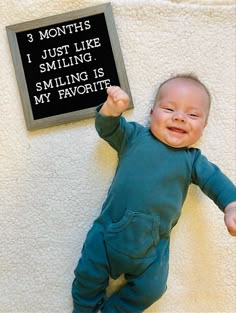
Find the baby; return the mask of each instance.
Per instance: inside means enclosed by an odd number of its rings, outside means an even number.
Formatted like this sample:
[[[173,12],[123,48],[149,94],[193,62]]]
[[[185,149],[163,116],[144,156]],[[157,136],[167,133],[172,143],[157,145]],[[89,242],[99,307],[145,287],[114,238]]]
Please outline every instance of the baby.
[[[190,183],[198,185],[205,194],[212,199],[215,203],[224,213],[225,224],[230,234],[236,237],[236,187],[220,170],[217,166],[210,162],[201,153],[199,149],[190,147],[200,138],[207,123],[211,100],[208,90],[196,77],[189,75],[181,75],[171,78],[162,83],[158,91],[155,103],[150,113],[150,126],[146,127],[134,122],[127,122],[121,115],[127,108],[129,104],[129,97],[120,87],[109,87],[107,91],[108,96],[106,102],[97,109],[96,122],[96,128],[100,136],[104,139],[117,151],[119,160],[115,176],[99,216],[95,221],[88,234],[82,250],[82,255],[75,270],[75,279],[73,283],[72,292],[74,303],[73,313],[94,313],[100,311],[104,313],[137,313],[142,312],[160,298],[166,290],[168,272],[170,235],[180,216],[182,208]],[[105,299],[105,290],[108,285],[109,276],[116,280],[123,273],[128,283],[109,298]]]

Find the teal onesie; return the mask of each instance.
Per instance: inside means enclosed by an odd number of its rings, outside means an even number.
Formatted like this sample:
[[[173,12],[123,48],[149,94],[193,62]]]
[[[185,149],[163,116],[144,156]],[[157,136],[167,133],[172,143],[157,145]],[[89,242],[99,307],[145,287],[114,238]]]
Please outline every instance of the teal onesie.
[[[222,211],[231,202],[236,200],[236,189],[234,185],[220,170],[217,166],[210,162],[201,153],[199,149],[193,148],[173,148],[164,144],[153,136],[149,128],[134,122],[127,122],[122,116],[116,117],[110,117],[101,115],[98,108],[95,125],[99,135],[105,140],[117,151],[119,160],[115,175],[102,208],[100,216],[96,219],[88,234],[82,250],[82,255],[75,270],[75,279],[73,283],[72,292],[74,307],[73,313],[89,313],[96,312],[100,309],[102,313],[135,313],[142,312],[153,303],[159,299],[165,291],[168,274],[169,252],[169,242],[171,230],[177,222],[180,216],[182,207],[191,183],[198,185],[205,194],[212,199]],[[128,282],[120,291],[112,295],[109,299],[105,299],[105,290],[108,284],[109,275],[116,280],[122,273]]]

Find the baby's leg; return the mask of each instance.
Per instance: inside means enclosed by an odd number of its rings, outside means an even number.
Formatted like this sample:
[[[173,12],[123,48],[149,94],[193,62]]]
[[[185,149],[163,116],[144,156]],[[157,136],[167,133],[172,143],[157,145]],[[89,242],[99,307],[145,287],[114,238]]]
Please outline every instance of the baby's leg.
[[[109,282],[108,266],[107,261],[105,249],[103,241],[103,232],[92,229],[88,235],[82,251],[82,256],[75,270],[75,277],[72,288],[72,295],[74,304],[74,308],[73,313],[93,313],[98,312],[99,308],[103,301],[105,294],[105,290]]]
[[[158,256],[157,258],[141,275],[137,276],[125,275],[128,282],[120,291],[112,295],[104,304],[103,308],[101,312],[104,313],[139,313],[143,311],[150,306],[160,298],[166,290],[166,283],[168,275],[169,253],[169,239],[160,240],[157,248]]]

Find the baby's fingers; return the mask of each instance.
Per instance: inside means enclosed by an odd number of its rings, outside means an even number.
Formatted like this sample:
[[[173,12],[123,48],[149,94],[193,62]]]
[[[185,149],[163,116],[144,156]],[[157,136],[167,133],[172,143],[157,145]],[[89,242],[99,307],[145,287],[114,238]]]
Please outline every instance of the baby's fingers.
[[[119,95],[119,94],[121,91],[120,87],[116,86],[111,86],[107,88],[107,92],[108,96],[109,96],[115,100],[115,97],[116,99]]]
[[[236,208],[232,209],[228,212],[226,213],[224,218],[226,227],[227,227],[228,231],[232,236],[236,236],[236,209],[234,209]]]
[[[129,101],[129,97],[127,93],[118,86],[112,86],[108,88],[107,91],[108,96],[112,98],[114,102],[118,102],[117,103],[120,101],[128,102]]]

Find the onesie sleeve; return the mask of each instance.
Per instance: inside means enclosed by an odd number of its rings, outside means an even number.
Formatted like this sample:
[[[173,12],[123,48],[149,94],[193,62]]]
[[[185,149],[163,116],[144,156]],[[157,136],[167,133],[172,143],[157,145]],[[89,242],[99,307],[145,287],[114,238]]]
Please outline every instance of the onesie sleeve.
[[[194,149],[196,152],[195,159],[193,165],[192,178],[192,182],[200,187],[203,192],[211,199],[212,199],[219,208],[223,211],[226,206],[230,203],[236,200],[236,189],[235,185],[231,181],[215,164],[210,162],[206,157],[202,155],[199,149]]]
[[[134,140],[140,132],[143,127],[137,123],[133,122],[127,122],[125,118],[120,115],[116,117],[106,116],[99,113],[102,106],[101,104],[96,110],[95,127],[100,137],[106,141],[117,151],[119,156],[122,154],[127,146],[131,145]]]

